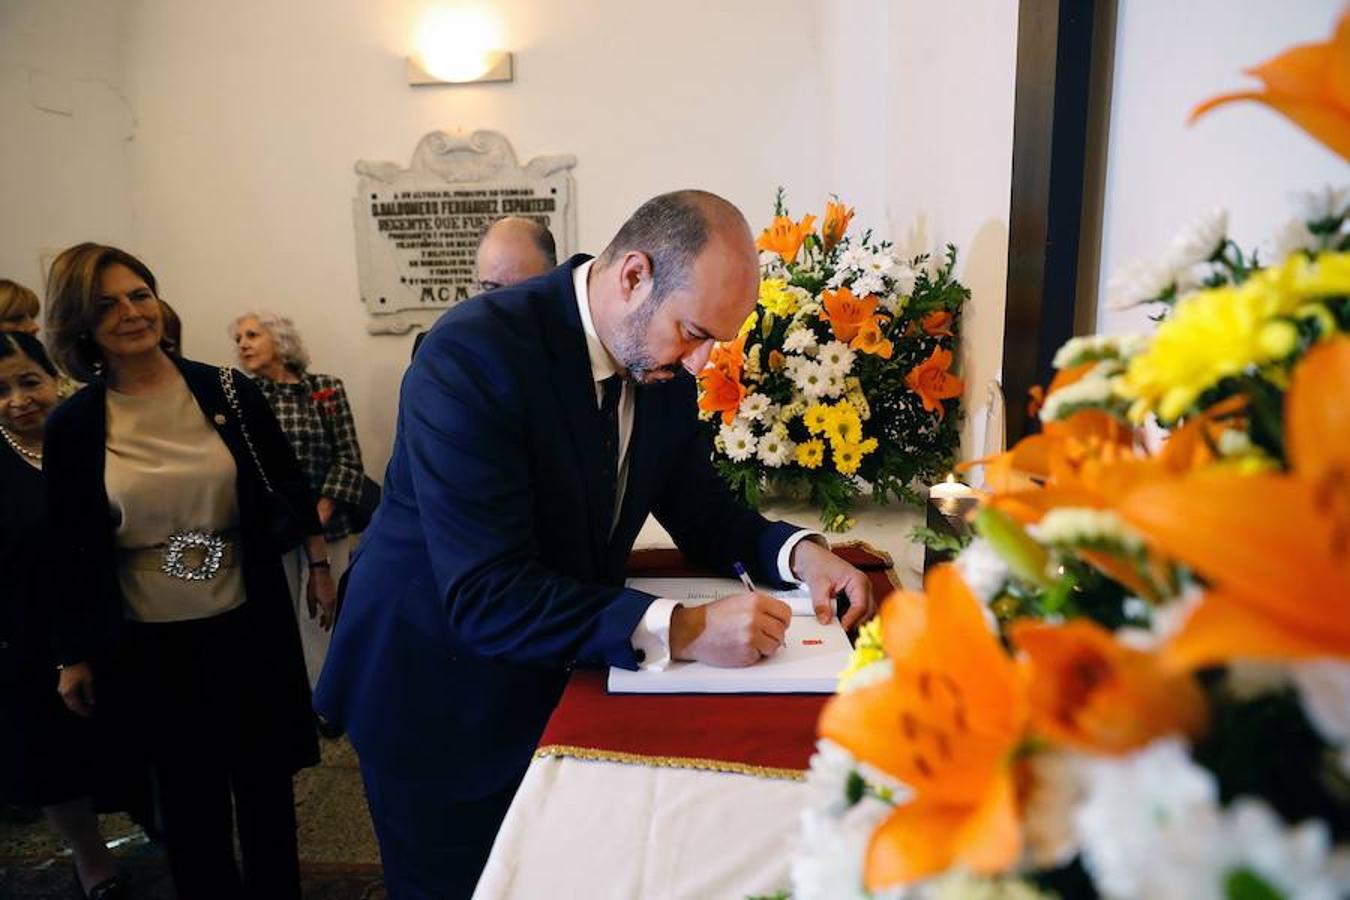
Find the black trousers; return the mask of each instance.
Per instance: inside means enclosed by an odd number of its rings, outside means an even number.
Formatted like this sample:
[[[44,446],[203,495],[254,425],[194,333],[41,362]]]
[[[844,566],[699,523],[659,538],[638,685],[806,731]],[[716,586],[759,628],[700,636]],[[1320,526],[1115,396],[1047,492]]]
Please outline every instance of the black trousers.
[[[149,765],[162,820],[163,836],[177,893],[184,900],[235,900],[242,897],[272,900],[297,900],[301,897],[292,776],[281,747],[269,752],[268,735],[259,731],[257,709],[261,691],[267,690],[251,663],[250,647],[256,646],[256,620],[241,607],[213,618],[171,623],[128,623],[126,646],[114,699],[133,726]],[[236,825],[243,865],[241,874],[233,853]]]
[[[504,790],[473,800],[453,799],[446,780],[412,777],[362,763],[361,769],[368,803],[379,843],[386,887],[392,900],[467,900],[471,898],[500,826],[514,796],[519,778]]]

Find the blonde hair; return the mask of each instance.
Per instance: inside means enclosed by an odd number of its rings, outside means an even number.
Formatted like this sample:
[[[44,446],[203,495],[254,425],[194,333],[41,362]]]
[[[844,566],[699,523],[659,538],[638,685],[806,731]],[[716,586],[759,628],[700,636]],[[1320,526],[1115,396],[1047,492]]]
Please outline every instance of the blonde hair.
[[[239,333],[239,326],[242,321],[249,318],[256,320],[260,326],[268,331],[276,347],[276,352],[284,367],[296,375],[305,375],[310,364],[310,357],[296,327],[291,319],[267,310],[250,310],[236,317],[228,329],[231,339],[237,341]]]
[[[104,366],[103,354],[91,336],[104,315],[97,305],[100,275],[110,266],[120,264],[134,272],[158,299],[157,281],[149,268],[133,255],[117,248],[88,242],[66,249],[53,261],[47,283],[46,331],[52,355],[59,367],[79,381],[89,382],[101,377]]]
[[[7,279],[0,279],[0,322],[18,321],[25,319],[37,319],[40,311],[39,300],[35,292],[21,284]]]

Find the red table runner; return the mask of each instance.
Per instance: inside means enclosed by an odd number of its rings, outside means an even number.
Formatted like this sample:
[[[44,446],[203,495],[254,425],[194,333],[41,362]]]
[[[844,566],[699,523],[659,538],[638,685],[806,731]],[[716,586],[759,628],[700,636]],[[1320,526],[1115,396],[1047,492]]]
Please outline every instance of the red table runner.
[[[799,779],[814,750],[817,720],[828,695],[663,695],[607,694],[603,671],[575,671],[542,736],[536,756],[566,756],[650,765],[742,773],[773,778]],[[835,552],[869,574],[878,602],[897,586],[888,556],[861,543],[836,546]],[[629,574],[647,576],[692,576],[703,574],[685,564],[676,550],[637,551],[630,560]]]

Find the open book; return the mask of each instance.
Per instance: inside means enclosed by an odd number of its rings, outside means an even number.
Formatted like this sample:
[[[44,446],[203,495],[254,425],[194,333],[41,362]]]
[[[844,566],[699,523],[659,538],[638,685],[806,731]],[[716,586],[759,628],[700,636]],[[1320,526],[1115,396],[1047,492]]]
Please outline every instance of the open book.
[[[816,619],[807,588],[784,591],[762,591],[791,605],[793,616],[786,634],[785,644],[776,654],[746,668],[720,668],[697,662],[672,662],[662,671],[634,671],[610,668],[607,687],[611,693],[834,693],[838,676],[847,666],[852,648],[837,618],[822,626]],[[688,605],[697,605],[746,591],[738,580],[707,578],[634,578],[627,581],[629,587]]]

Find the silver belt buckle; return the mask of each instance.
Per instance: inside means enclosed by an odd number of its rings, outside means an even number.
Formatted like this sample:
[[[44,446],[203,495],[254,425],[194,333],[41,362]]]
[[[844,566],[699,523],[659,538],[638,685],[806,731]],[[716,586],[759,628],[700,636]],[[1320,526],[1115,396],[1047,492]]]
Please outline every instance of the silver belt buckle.
[[[221,569],[226,543],[224,537],[218,533],[196,530],[175,532],[169,536],[162,552],[161,571],[168,576],[191,582],[208,581],[214,578]],[[195,565],[189,565],[188,553],[194,550],[201,550],[201,561]]]

